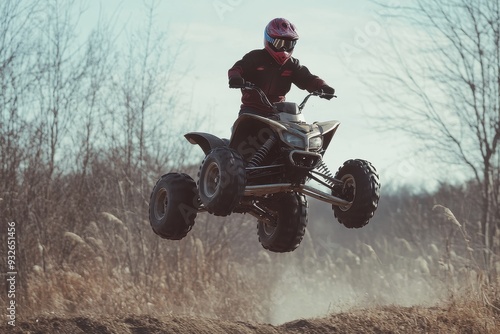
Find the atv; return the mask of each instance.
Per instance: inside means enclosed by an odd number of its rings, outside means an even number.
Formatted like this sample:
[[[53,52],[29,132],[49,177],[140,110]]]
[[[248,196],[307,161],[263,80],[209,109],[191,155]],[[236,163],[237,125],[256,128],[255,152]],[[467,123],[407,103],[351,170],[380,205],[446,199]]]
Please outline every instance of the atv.
[[[295,250],[302,241],[308,221],[308,206],[306,195],[331,204],[335,218],[347,228],[361,228],[369,222],[377,208],[380,195],[379,175],[370,162],[359,159],[348,160],[333,175],[322,159],[340,123],[336,121],[306,123],[302,111],[309,97],[327,95],[318,90],[307,95],[301,104],[290,102],[271,103],[265,94],[259,87],[247,82],[242,88],[256,90],[264,103],[274,110],[271,117],[242,113],[233,124],[231,139],[222,139],[211,134],[196,132],[186,133],[185,138],[192,144],[199,145],[206,155],[198,171],[198,183],[185,173],[169,173],[162,176],[157,182],[152,192],[149,205],[149,218],[153,231],[162,238],[177,240],[183,239],[192,228],[198,212],[208,212],[217,216],[227,216],[233,213],[247,213],[257,218],[259,241],[264,248],[273,252],[289,252]]]

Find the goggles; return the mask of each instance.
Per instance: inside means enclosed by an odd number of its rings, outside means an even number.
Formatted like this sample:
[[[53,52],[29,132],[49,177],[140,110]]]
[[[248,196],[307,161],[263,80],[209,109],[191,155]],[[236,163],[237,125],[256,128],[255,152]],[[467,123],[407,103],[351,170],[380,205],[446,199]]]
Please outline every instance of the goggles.
[[[289,50],[293,49],[296,44],[297,40],[288,40],[277,38],[276,38],[270,43],[274,46],[273,47],[280,51],[282,50],[287,51],[291,51]]]
[[[288,39],[276,38],[271,38],[271,40],[270,41],[274,48],[279,51],[289,51],[293,49],[297,43],[296,39],[295,41],[293,41]]]
[[[265,39],[278,51],[289,51],[293,49],[297,42],[297,40],[284,39],[278,38],[274,38],[270,37],[266,31],[265,33]]]

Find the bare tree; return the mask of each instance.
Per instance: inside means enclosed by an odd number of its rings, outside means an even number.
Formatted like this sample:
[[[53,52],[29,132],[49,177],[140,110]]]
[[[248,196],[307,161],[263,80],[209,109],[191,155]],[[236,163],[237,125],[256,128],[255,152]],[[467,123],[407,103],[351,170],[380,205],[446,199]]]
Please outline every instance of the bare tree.
[[[30,123],[22,112],[28,101],[27,94],[32,87],[29,75],[31,68],[30,56],[33,52],[29,44],[33,29],[30,23],[36,16],[38,8],[37,2],[31,1],[12,1],[8,0],[0,3],[0,153],[0,178],[2,182],[2,190],[0,194],[0,210],[5,219],[13,219],[15,215],[15,204],[18,199],[19,186],[21,182],[19,173],[29,156],[28,150],[29,140],[25,135],[30,129]]]
[[[95,29],[91,32],[87,42],[85,54],[83,59],[85,71],[80,79],[81,85],[81,94],[77,108],[78,112],[74,119],[74,123],[79,125],[75,128],[75,134],[73,140],[79,149],[76,158],[77,167],[82,176],[80,180],[79,190],[82,190],[83,184],[88,174],[90,173],[91,163],[95,158],[100,137],[98,133],[102,133],[99,122],[102,118],[102,110],[105,104],[106,96],[106,83],[110,80],[112,69],[111,62],[113,54],[112,49],[113,45],[111,36],[114,36],[108,23],[104,23],[100,21]]]
[[[29,277],[35,269],[47,275],[66,270],[76,263],[75,270],[82,269],[79,262],[94,257],[103,247],[102,240],[110,241],[112,257],[105,269],[109,272],[120,269],[132,273],[135,282],[140,281],[153,289],[151,272],[159,270],[158,263],[168,264],[166,247],[177,248],[161,242],[150,229],[147,222],[147,203],[154,181],[169,168],[184,164],[180,133],[188,123],[187,116],[174,125],[173,118],[179,111],[179,102],[176,59],[181,47],[157,27],[155,18],[158,1],[146,1],[145,28],[127,31],[128,49],[120,48],[119,11],[110,18],[102,17],[90,32],[86,19],[86,1],[76,0],[67,1],[5,0],[0,3],[0,185],[0,220],[18,222],[16,232],[20,245],[18,268],[23,305],[36,305],[30,293]],[[77,247],[91,237],[89,246]],[[113,217],[107,225],[102,217]],[[6,240],[6,233],[0,233],[0,239]],[[194,119],[192,111],[188,119]]]
[[[137,28],[133,23],[127,26],[125,40],[127,48],[119,54],[111,72],[106,110],[106,114],[103,118],[106,125],[103,132],[104,137],[109,144],[105,147],[105,156],[113,167],[108,179],[116,193],[109,200],[115,214],[123,220],[127,227],[126,242],[130,245],[126,250],[127,264],[135,279],[139,279],[143,273],[154,267],[157,257],[159,242],[157,238],[150,240],[151,229],[146,230],[147,206],[151,189],[159,175],[166,172],[167,163],[181,164],[177,150],[179,139],[175,137],[178,131],[173,125],[180,107],[177,92],[176,77],[180,72],[176,66],[177,57],[180,49],[176,41],[157,25],[157,17],[159,1],[144,1],[145,18]]]
[[[33,65],[30,60],[33,51],[30,47],[30,41],[34,30],[30,23],[36,17],[39,7],[37,1],[23,1],[8,0],[0,2],[0,185],[0,219],[3,227],[9,221],[16,221],[16,236],[19,240],[25,231],[29,233],[20,222],[27,220],[28,216],[21,203],[25,192],[22,175],[30,155],[31,139],[26,135],[32,131],[32,123],[27,119],[24,111],[29,103],[29,92],[32,87],[29,74]],[[15,268],[21,270],[25,268],[25,254],[18,254],[19,260]],[[20,275],[19,282],[21,289],[26,288],[26,275]],[[7,234],[2,231],[0,237],[2,245],[7,245]],[[1,254],[1,259],[5,264],[7,254]]]
[[[382,18],[391,24],[385,25],[393,28],[385,45],[390,51],[385,50],[383,57],[378,55],[379,69],[376,73],[376,85],[368,84],[390,108],[384,111],[384,120],[391,127],[409,133],[426,151],[435,153],[442,165],[457,164],[466,167],[481,190],[479,196],[481,232],[484,248],[484,264],[486,269],[490,268],[494,249],[495,234],[500,228],[499,200],[500,118],[500,2],[496,0],[416,0],[407,7],[382,5]]]

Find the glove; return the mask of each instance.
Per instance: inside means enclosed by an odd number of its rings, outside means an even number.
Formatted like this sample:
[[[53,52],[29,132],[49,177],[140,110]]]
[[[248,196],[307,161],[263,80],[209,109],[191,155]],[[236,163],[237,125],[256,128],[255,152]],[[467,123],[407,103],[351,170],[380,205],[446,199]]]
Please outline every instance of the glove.
[[[229,88],[243,88],[245,84],[245,80],[240,76],[233,76],[229,78]]]
[[[320,97],[328,100],[332,99],[333,96],[335,92],[335,89],[327,85],[323,85],[321,88],[322,92],[328,95],[321,95]]]

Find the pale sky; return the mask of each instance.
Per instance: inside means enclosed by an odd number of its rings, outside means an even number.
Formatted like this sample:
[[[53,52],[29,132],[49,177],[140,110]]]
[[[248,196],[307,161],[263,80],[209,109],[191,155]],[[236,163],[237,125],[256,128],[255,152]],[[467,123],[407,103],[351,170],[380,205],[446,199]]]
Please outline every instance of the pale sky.
[[[300,37],[293,55],[314,74],[319,76],[335,89],[339,98],[328,101],[312,97],[303,112],[308,122],[331,120],[339,120],[341,124],[324,158],[334,173],[346,159],[359,158],[371,161],[380,173],[382,183],[415,184],[424,185],[434,177],[426,170],[422,170],[428,163],[412,158],[409,141],[394,133],[381,133],[373,128],[373,118],[384,118],[383,112],[378,109],[367,87],[362,83],[363,75],[377,60],[363,51],[381,42],[384,34],[383,28],[391,23],[377,16],[373,4],[367,0],[339,1],[326,0],[308,1],[295,0],[279,1],[208,0],[178,1],[159,1],[156,23],[170,35],[173,41],[182,39],[184,52],[178,62],[178,68],[190,67],[190,71],[180,84],[190,95],[193,110],[204,115],[208,115],[213,120],[190,131],[206,131],[221,137],[229,137],[231,127],[238,113],[241,97],[239,90],[228,89],[227,70],[246,53],[254,49],[263,48],[263,31],[268,22],[275,17],[284,17],[296,25]],[[139,24],[137,18],[144,18],[142,0],[113,1],[102,1],[105,15],[119,7],[118,21],[129,22],[128,28]],[[293,86],[286,100],[300,103],[307,93]]]

